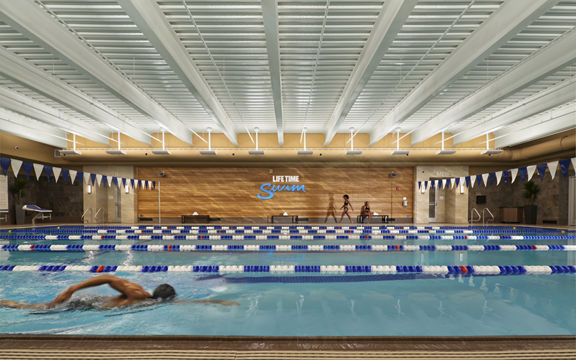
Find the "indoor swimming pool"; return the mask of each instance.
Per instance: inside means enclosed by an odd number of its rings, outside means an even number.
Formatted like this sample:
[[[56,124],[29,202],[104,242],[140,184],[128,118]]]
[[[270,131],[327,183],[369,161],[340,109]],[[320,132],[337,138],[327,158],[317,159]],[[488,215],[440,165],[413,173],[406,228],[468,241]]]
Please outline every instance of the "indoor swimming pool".
[[[576,335],[576,309],[573,304],[576,291],[576,232],[551,229],[511,227],[432,227],[352,226],[280,226],[50,227],[0,231],[0,257],[1,299],[36,303],[49,301],[69,286],[99,273],[110,273],[140,284],[149,291],[161,283],[173,284],[180,300],[215,299],[238,302],[239,306],[223,306],[215,304],[165,303],[151,306],[108,310],[72,311],[65,308],[49,310],[0,309],[0,333],[52,334],[321,336],[420,336],[525,335]],[[82,298],[115,294],[113,289],[98,287],[84,290],[74,296]]]

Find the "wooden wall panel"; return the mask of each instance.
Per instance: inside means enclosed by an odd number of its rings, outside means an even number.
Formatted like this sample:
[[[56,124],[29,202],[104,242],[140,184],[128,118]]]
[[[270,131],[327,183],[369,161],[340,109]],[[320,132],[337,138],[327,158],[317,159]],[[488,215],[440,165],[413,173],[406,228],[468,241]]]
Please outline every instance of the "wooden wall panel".
[[[265,217],[285,213],[308,217],[325,217],[331,197],[333,198],[336,214],[339,219],[343,193],[349,194],[354,211],[350,215],[357,216],[364,201],[370,201],[372,211],[398,218],[412,217],[413,211],[414,175],[413,168],[238,168],[142,167],[137,169],[137,177],[143,179],[160,180],[161,184],[162,216],[167,218],[195,212],[221,218],[238,217]],[[272,176],[295,175],[300,177],[299,185],[305,185],[306,192],[276,192],[272,199],[262,200],[257,197],[262,183],[281,184],[272,182]],[[156,217],[158,213],[158,193],[154,191],[138,191],[138,213],[151,217]],[[407,197],[408,207],[402,206],[402,197]],[[161,171],[165,173],[165,177],[157,178]],[[396,172],[396,177],[389,177],[390,172]]]

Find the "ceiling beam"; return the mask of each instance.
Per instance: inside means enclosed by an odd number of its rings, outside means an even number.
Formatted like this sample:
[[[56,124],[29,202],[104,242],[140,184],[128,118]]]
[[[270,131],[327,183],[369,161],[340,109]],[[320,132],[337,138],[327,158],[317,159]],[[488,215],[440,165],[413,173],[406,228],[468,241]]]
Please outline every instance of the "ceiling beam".
[[[326,125],[326,133],[324,147],[330,143],[368,81],[380,63],[384,55],[389,48],[416,4],[418,0],[404,0],[402,1],[387,1],[385,6],[382,10],[364,47],[363,52],[356,64]]]
[[[39,121],[51,125],[68,132],[74,133],[92,141],[107,145],[109,144],[109,134],[93,128],[89,129],[85,126],[78,125],[81,121],[62,113],[51,107],[36,100],[4,87],[0,87],[0,107],[4,108]]]
[[[148,116],[160,126],[188,144],[192,144],[192,133],[184,124],[156,102],[133,83],[126,78],[64,26],[45,11],[33,1],[4,2],[0,0],[0,19],[56,55],[66,60],[69,64],[74,66],[89,76],[109,91],[132,106],[137,110]]]
[[[273,96],[275,114],[279,146],[282,146],[284,141],[283,115],[282,104],[282,87],[281,78],[280,55],[278,35],[278,25],[277,0],[261,0],[263,15],[264,28],[266,36],[266,39],[271,85]]]
[[[197,68],[189,54],[172,29],[166,18],[154,0],[119,0],[119,3],[129,16],[170,66],[172,70],[176,72],[181,80],[192,94],[216,120],[223,132],[233,144],[238,145],[233,124],[227,113]]]
[[[488,120],[484,121],[480,120],[476,126],[469,127],[455,135],[453,139],[455,145],[467,141],[471,140],[488,132],[492,132],[499,128],[527,118],[561,105],[576,100],[576,79],[572,79],[560,83],[542,92],[536,94],[499,112]]]
[[[59,148],[66,148],[68,144],[65,132],[47,125],[40,128],[36,126],[27,126],[22,124],[30,124],[35,121],[22,115],[16,114],[4,109],[0,109],[0,131],[31,140]]]
[[[484,22],[480,28],[473,33],[436,69],[415,88],[383,118],[374,126],[371,132],[371,144],[375,143],[381,139],[393,129],[406,120],[424,106],[454,80],[478,64],[494,51],[500,47],[553,6],[558,0],[535,0],[530,2],[520,1],[504,1],[500,9]]]
[[[576,30],[568,33],[522,62],[470,96],[461,101],[418,128],[412,135],[412,145],[421,142],[448,127],[452,124],[478,112],[545,77],[562,67],[576,60]]]
[[[508,129],[503,129],[495,132],[495,147],[500,148],[516,145],[537,139],[571,129],[576,129],[576,111],[572,105],[558,111],[552,119],[547,121],[531,123],[527,126],[523,128],[515,127],[513,126]]]
[[[30,64],[23,59],[11,53],[0,46],[0,72],[6,77],[45,96],[82,114],[106,125],[129,136],[134,139],[147,144],[151,143],[150,136],[143,131],[130,124],[116,113],[78,90]]]

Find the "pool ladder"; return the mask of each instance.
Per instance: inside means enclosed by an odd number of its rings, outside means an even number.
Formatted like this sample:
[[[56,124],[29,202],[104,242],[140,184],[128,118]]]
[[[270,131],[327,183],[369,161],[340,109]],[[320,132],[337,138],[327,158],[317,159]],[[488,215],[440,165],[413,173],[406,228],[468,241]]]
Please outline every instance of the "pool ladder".
[[[474,222],[482,220],[482,225],[485,226],[485,224],[490,222],[494,222],[495,218],[492,212],[487,208],[482,209],[482,213],[479,212],[476,208],[472,208],[471,210],[470,217],[470,223],[474,225]],[[486,218],[488,214],[489,218]]]
[[[98,217],[102,212],[103,215],[103,208],[98,208],[96,212],[94,214],[94,208],[89,208],[85,210],[81,217],[82,222],[84,222],[86,220],[86,216],[87,216],[89,212],[91,215],[92,223],[96,223],[96,221]]]

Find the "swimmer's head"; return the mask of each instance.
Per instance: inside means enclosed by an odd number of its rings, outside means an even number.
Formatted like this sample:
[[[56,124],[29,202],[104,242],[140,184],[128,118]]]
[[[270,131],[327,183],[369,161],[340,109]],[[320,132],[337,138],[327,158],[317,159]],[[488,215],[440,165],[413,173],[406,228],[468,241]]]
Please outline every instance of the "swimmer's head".
[[[347,200],[349,199],[349,197],[346,193],[344,196],[343,194],[343,198]]]
[[[170,285],[168,284],[160,284],[154,291],[152,295],[152,299],[157,299],[163,301],[168,301],[173,299],[176,295],[175,289]]]

